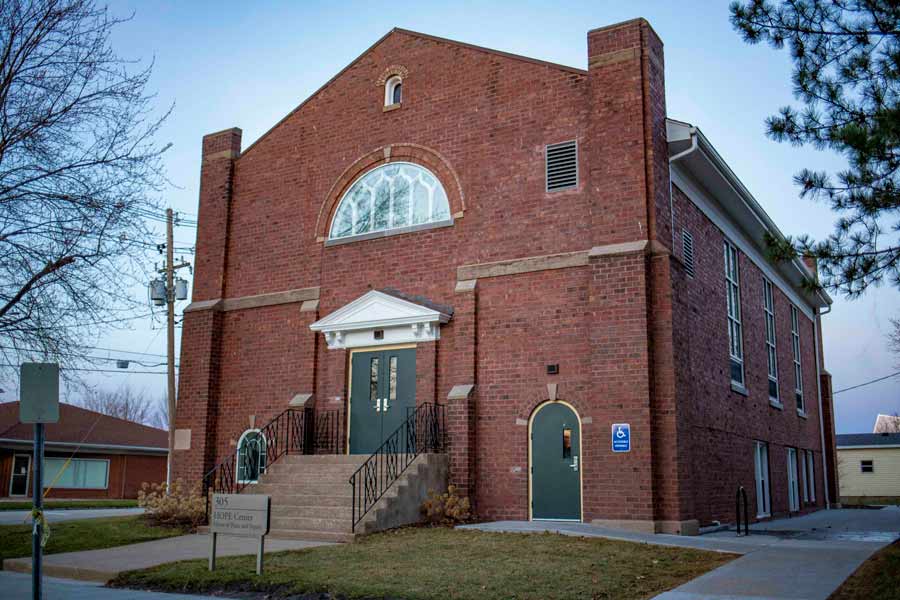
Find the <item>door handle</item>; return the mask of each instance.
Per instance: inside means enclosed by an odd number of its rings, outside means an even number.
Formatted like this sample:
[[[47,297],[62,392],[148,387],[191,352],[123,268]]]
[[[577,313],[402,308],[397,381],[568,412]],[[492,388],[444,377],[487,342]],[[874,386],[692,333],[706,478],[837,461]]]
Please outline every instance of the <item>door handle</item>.
[[[375,407],[376,412],[381,412],[381,399],[376,398],[376,402]]]
[[[383,399],[383,411],[387,411],[389,407],[388,404],[388,399],[387,397]]]
[[[572,458],[574,458],[574,462],[570,465],[569,465],[573,470],[577,472],[578,470],[578,456],[576,455]]]

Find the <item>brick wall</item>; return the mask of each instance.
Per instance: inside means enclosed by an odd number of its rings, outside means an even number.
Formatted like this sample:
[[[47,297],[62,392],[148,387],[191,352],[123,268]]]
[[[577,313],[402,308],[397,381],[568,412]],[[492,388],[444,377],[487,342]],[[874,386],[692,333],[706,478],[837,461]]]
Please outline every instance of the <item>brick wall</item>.
[[[739,251],[740,291],[746,395],[732,390],[730,380],[723,250],[725,236],[677,186],[673,186],[677,240],[686,228],[694,238],[695,278],[688,277],[679,265],[683,255],[680,243],[676,245],[676,257],[675,312],[679,327],[678,356],[680,404],[684,411],[685,435],[689,440],[690,484],[695,505],[694,512],[701,521],[733,521],[735,494],[739,485],[746,488],[752,508],[756,507],[753,440],[766,441],[769,445],[772,512],[776,514],[788,512],[786,447],[815,451],[816,507],[824,506],[824,493],[813,321],[800,313],[801,358],[806,417],[797,414],[794,390],[795,385],[791,339],[790,300],[773,280],[779,396],[784,408],[771,407],[769,400],[763,300],[763,273],[745,253]]]

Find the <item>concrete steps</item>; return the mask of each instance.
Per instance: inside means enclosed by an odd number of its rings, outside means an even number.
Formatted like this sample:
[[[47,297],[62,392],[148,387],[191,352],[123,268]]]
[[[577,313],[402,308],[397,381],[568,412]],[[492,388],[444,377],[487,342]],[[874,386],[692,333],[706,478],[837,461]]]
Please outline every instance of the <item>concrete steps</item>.
[[[355,535],[352,529],[353,491],[348,479],[370,457],[366,455],[286,455],[268,468],[257,483],[245,488],[246,492],[271,495],[272,510],[269,536],[275,538],[341,542],[352,541]],[[442,491],[446,490],[448,459],[447,455],[428,454],[417,457],[357,526],[356,534],[373,532],[419,521],[421,517],[419,509],[429,490]]]

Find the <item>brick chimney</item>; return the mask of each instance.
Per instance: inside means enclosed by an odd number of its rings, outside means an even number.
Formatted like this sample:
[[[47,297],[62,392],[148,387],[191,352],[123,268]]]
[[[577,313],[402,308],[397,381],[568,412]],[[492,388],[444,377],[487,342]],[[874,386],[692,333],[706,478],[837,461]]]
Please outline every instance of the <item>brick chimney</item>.
[[[224,272],[228,233],[228,217],[232,191],[234,161],[240,156],[242,131],[237,127],[203,136],[196,258],[192,300],[197,301],[221,298],[224,293]]]
[[[672,236],[668,191],[668,169],[663,44],[646,20],[640,18],[588,31],[588,63],[592,99],[591,182],[593,189],[603,189],[602,197],[596,200],[607,207],[615,206],[617,210],[606,219],[595,220],[595,230],[600,237],[597,243],[612,243],[645,239],[655,240],[670,248]]]

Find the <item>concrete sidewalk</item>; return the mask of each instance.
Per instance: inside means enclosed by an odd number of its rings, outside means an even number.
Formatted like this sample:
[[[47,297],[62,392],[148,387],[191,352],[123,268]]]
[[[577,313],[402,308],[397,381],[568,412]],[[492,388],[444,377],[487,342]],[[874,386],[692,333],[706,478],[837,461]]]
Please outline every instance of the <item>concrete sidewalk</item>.
[[[210,596],[187,595],[122,589],[104,588],[100,583],[67,580],[45,577],[43,581],[43,600],[196,600],[210,598]],[[27,574],[0,571],[0,588],[4,600],[32,600],[31,576]]]
[[[520,532],[554,532],[566,535],[597,537],[644,543],[737,553],[743,556],[658,597],[654,600],[825,600],[867,559],[878,550],[900,538],[900,509],[890,507],[880,510],[849,509],[822,511],[795,518],[775,520],[753,526],[750,537],[739,537],[733,532],[721,532],[692,537],[657,534],[643,534],[602,528],[580,523],[546,522],[518,522],[510,521],[463,526],[488,531]]]
[[[106,583],[121,572],[146,568],[177,561],[209,558],[209,537],[205,534],[193,534],[104,549],[46,555],[43,562],[43,571],[46,576]],[[257,550],[256,539],[220,535],[217,542],[217,557],[244,555],[255,555]],[[305,548],[331,544],[326,542],[276,539],[267,538],[265,544],[266,553]],[[23,573],[31,573],[31,557],[3,560],[3,569]]]
[[[131,516],[143,514],[146,510],[142,508],[114,508],[82,509],[46,509],[44,513],[50,524],[67,521],[98,518]],[[12,511],[0,511],[0,525],[8,525],[31,524],[31,510],[14,510]]]

